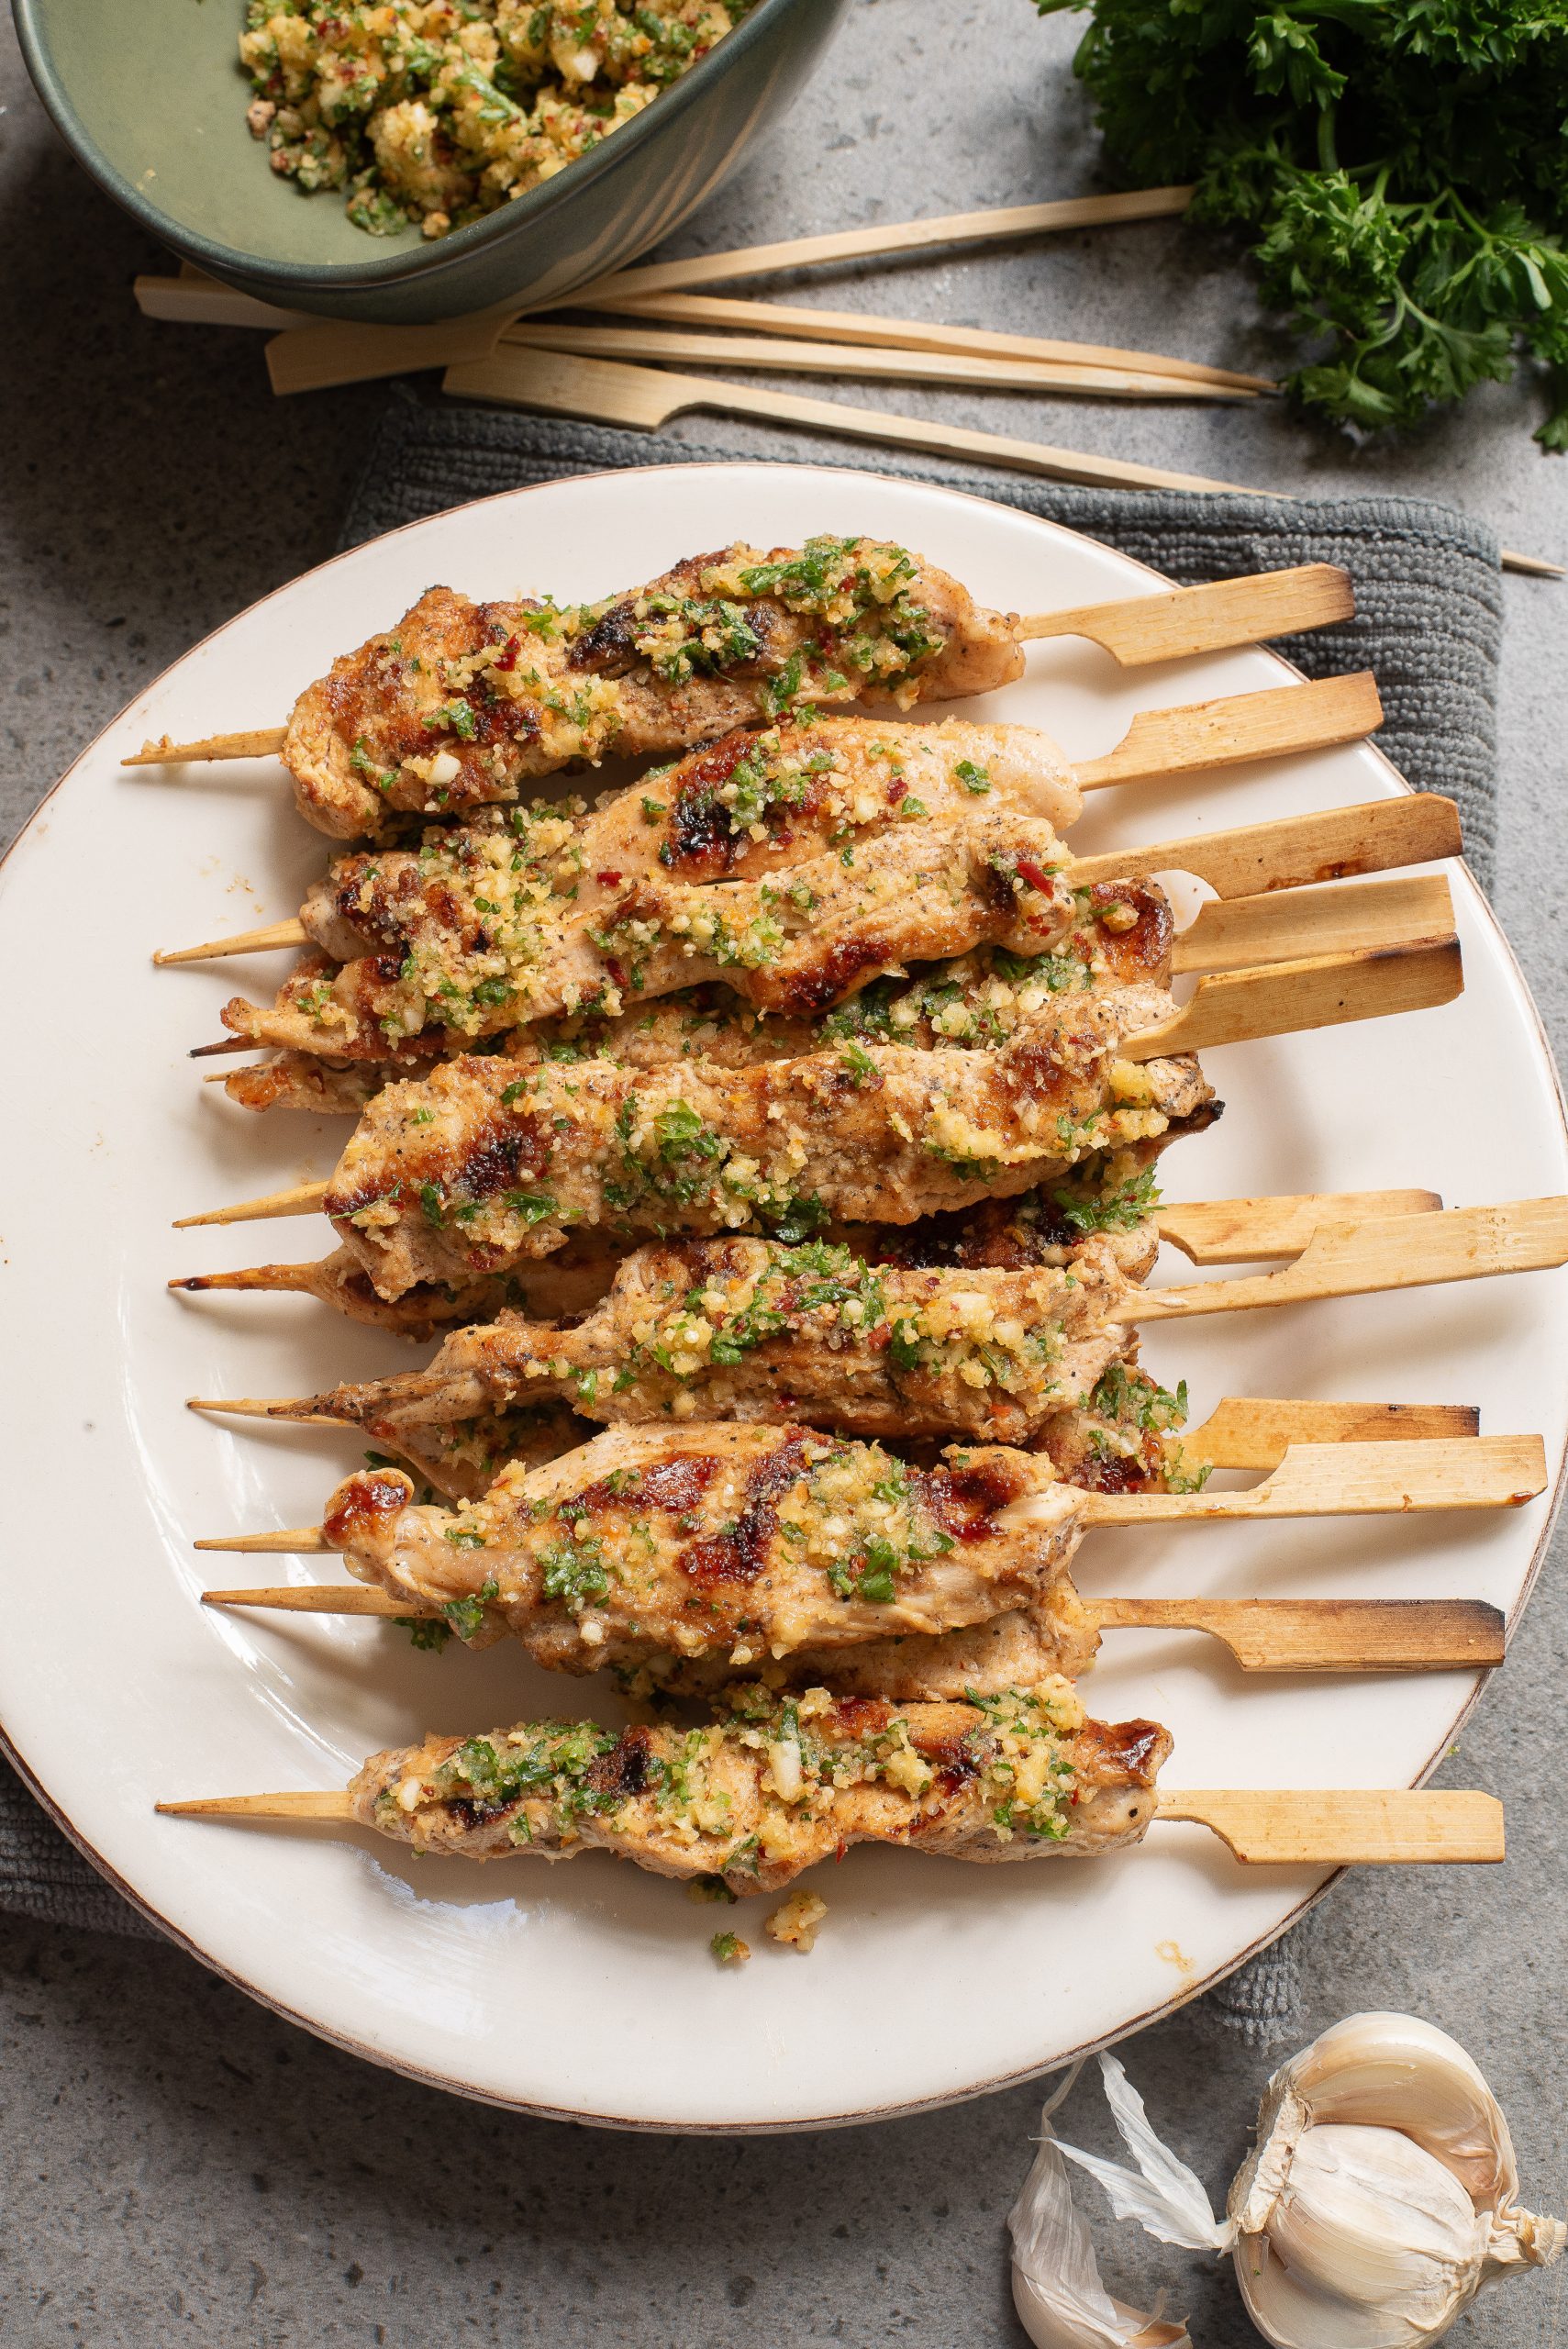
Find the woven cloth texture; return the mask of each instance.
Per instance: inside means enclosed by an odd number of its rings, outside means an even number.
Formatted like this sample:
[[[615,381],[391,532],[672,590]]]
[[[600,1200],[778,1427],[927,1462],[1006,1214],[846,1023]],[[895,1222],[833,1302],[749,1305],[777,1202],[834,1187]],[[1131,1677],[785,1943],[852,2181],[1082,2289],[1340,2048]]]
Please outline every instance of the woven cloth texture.
[[[1318,560],[1344,565],[1355,584],[1357,616],[1347,624],[1282,642],[1279,649],[1311,677],[1372,667],[1386,710],[1378,742],[1412,786],[1453,796],[1462,809],[1469,862],[1485,885],[1490,874],[1495,836],[1496,702],[1502,607],[1496,539],[1478,523],[1440,506],[1389,495],[1346,501],[1106,492],[836,451],[830,462],[850,471],[892,472],[982,495],[1106,542],[1184,584]],[[654,463],[734,462],[733,452],[584,423],[516,416],[450,403],[431,405],[399,386],[374,437],[339,541],[344,549],[466,501],[550,480]],[[0,1761],[0,1908],[65,1925],[148,1935],[155,1932],[51,1825],[14,1773]],[[1253,1959],[1204,2001],[1216,2026],[1263,2046],[1296,2037],[1301,2011],[1299,1968],[1287,1943]]]

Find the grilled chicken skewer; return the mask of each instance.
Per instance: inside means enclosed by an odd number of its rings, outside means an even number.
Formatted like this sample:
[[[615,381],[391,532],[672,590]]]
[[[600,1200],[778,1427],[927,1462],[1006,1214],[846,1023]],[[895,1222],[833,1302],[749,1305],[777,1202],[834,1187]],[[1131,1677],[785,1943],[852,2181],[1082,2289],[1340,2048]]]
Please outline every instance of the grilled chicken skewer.
[[[460,1281],[555,1252],[573,1226],[608,1224],[618,1238],[656,1230],[698,1234],[766,1221],[786,1238],[791,1220],[898,1222],[1057,1182],[1084,1158],[1156,1139],[1211,1110],[1212,1094],[1187,1054],[1210,1045],[1448,1001],[1463,983],[1454,941],[1397,953],[1329,957],[1204,980],[1184,1011],[1129,1034],[1129,1003],[1087,1000],[1043,1039],[1027,1034],[1004,1051],[929,1054],[897,1047],[858,1048],[730,1073],[700,1063],[643,1074],[601,1063],[515,1071],[507,1063],[471,1058],[446,1063],[423,1083],[389,1085],[366,1110],[331,1180],[188,1221],[326,1209],[383,1296],[395,1299],[421,1281]]]
[[[1066,1575],[1071,1557],[1090,1528],[1201,1518],[1242,1520],[1514,1505],[1544,1488],[1544,1456],[1539,1438],[1292,1447],[1264,1484],[1242,1493],[1106,1495],[1063,1485],[1048,1458],[1001,1447],[950,1448],[934,1469],[914,1466],[879,1446],[790,1428],[689,1423],[680,1431],[615,1430],[546,1466],[508,1465],[481,1499],[455,1510],[414,1505],[414,1481],[398,1470],[359,1471],[336,1488],[320,1528],[203,1542],[202,1550],[342,1553],[356,1578],[394,1595],[403,1612],[438,1614],[469,1643],[513,1636],[546,1668],[579,1674],[612,1667],[639,1686],[695,1694],[755,1667],[797,1681],[825,1676],[884,1695],[944,1694],[1085,1668],[1098,1637]]]
[[[1139,1842],[1154,1814],[1153,1782],[1172,1746],[1168,1731],[1147,1720],[1110,1725],[1088,1720],[1066,1682],[1051,1682],[980,1704],[932,1704],[900,1709],[813,1691],[784,1703],[763,1689],[734,1691],[728,1709],[705,1730],[635,1727],[615,1733],[592,1721],[531,1723],[468,1740],[444,1736],[371,1757],[343,1797],[260,1798],[158,1806],[165,1811],[332,1818],[373,1827],[420,1852],[562,1859],[595,1846],[677,1879],[720,1877],[735,1894],[778,1890],[812,1865],[860,1842],[900,1842],[940,1856],[988,1861],[1103,1853]]]
[[[1079,890],[1073,930],[1048,952],[1021,955],[988,946],[906,975],[900,968],[870,979],[832,1012],[764,1015],[728,985],[684,986],[651,1002],[639,997],[613,1018],[595,1008],[510,1030],[499,1044],[511,1061],[606,1059],[632,1068],[664,1068],[696,1057],[738,1069],[849,1042],[897,1042],[929,1051],[998,1044],[1039,1019],[1053,994],[1102,994],[1141,985],[1167,985],[1173,974],[1206,974],[1362,949],[1407,947],[1453,933],[1449,884],[1437,874],[1214,902],[1173,939],[1163,893],[1143,878],[1098,883]],[[439,1022],[394,1046],[361,1029],[348,1049],[398,1056],[341,1058],[327,1046],[361,1019],[353,1006],[365,963],[339,972],[323,957],[306,956],[267,1012],[236,997],[222,1014],[241,1042],[303,1031],[311,1048],[284,1045],[269,1059],[212,1078],[245,1108],[299,1108],[317,1114],[359,1115],[383,1085],[467,1047]],[[768,986],[842,972],[841,947],[824,939],[794,949],[794,971],[771,970]],[[606,975],[648,987],[649,963],[635,959]],[[918,914],[911,906],[889,928],[901,930]],[[884,955],[894,950],[886,933],[875,941]],[[195,1058],[230,1047],[200,1047]]]
[[[430,589],[394,629],[372,639],[300,696],[287,728],[184,744],[148,744],[128,765],[280,752],[292,774],[300,811],[319,829],[346,839],[378,831],[393,808],[452,815],[474,806],[516,801],[523,785],[580,759],[675,753],[803,706],[846,707],[875,697],[901,707],[991,691],[1022,674],[1021,640],[1036,631],[1029,621],[978,608],[960,584],[892,544],[826,538],[765,556],[741,545],[682,562],[640,591],[578,607],[530,601],[475,604],[446,588]],[[1227,596],[1208,591],[1209,641],[1238,642],[1235,582]],[[1342,616],[1340,596],[1326,598],[1312,579],[1296,626]],[[1276,633],[1282,625],[1276,593],[1263,625]],[[1076,617],[1093,633],[1093,608]],[[1057,632],[1048,615],[1037,632]]]
[[[900,829],[868,860],[843,847],[791,867],[789,880],[689,886],[609,871],[617,887],[590,918],[563,902],[506,841],[464,831],[427,841],[425,849],[341,859],[306,926],[317,947],[266,1010],[237,996],[222,1016],[236,1039],[312,1054],[350,1072],[342,1106],[361,1106],[367,1087],[356,1063],[378,1062],[375,1083],[509,1030],[510,1056],[584,1047],[648,1064],[689,1053],[692,1029],[711,1024],[733,1060],[803,1052],[802,1016],[865,987],[880,971],[998,941],[1012,989],[997,985],[995,954],[973,957],[951,974],[985,1008],[1029,980],[1015,958],[1041,956],[1036,992],[1229,967],[1452,930],[1440,879],[1390,882],[1370,891],[1318,888],[1280,905],[1271,898],[1331,871],[1367,873],[1460,851],[1453,803],[1416,797],[1073,862],[1039,819],[975,809]],[[1235,904],[1207,907],[1178,938],[1152,871],[1189,871]],[[684,998],[676,1021],[642,1013],[644,1002],[706,980],[723,981],[710,1024]],[[302,1092],[301,1106],[322,1107],[333,1089],[325,1075]],[[589,1015],[535,1032],[530,1025],[561,1008]],[[762,1025],[741,1002],[789,1016]],[[998,1041],[995,1014],[982,1032]]]
[[[1074,1593],[1084,1624],[1095,1636],[1107,1630],[1199,1631],[1218,1640],[1242,1672],[1350,1674],[1495,1668],[1506,1660],[1506,1624],[1499,1609],[1475,1600],[1313,1600],[1082,1598]],[[388,1620],[415,1634],[421,1647],[443,1647],[450,1634],[443,1617],[382,1590],[350,1583],[344,1586],[301,1585],[203,1592],[203,1604],[219,1608],[316,1614]],[[961,1668],[939,1675],[880,1671],[872,1651],[850,1650],[829,1666],[837,1687],[900,1702],[896,1681],[949,1680],[959,1693],[986,1694],[986,1686],[963,1681]],[[1046,1653],[1038,1616],[1018,1631],[1017,1661],[1030,1665]],[[973,1634],[958,1633],[940,1642],[958,1666],[980,1646]],[[936,1642],[887,1642],[889,1650],[937,1649]],[[1003,1664],[1008,1659],[1003,1641],[994,1635],[987,1643]]]
[[[1104,1231],[1129,1279],[1146,1278],[1162,1240],[1199,1264],[1262,1261],[1299,1254],[1319,1222],[1434,1212],[1442,1207],[1439,1194],[1413,1189],[1164,1205],[1151,1196],[1153,1161],[1140,1169],[1133,1151],[1119,1177],[1096,1186],[1077,1183],[905,1227],[851,1230],[844,1236],[870,1262],[1019,1269],[1033,1264],[1069,1264],[1084,1238]],[[607,1294],[622,1255],[592,1234],[523,1272],[477,1276],[460,1285],[417,1284],[395,1302],[378,1297],[356,1255],[342,1246],[323,1259],[171,1279],[172,1291],[307,1294],[355,1321],[423,1338],[450,1327],[491,1320],[508,1309],[549,1320],[568,1320],[587,1312]]]
[[[406,1431],[555,1397],[587,1419],[622,1427],[688,1418],[798,1421],[886,1439],[956,1435],[1013,1445],[1037,1442],[1061,1412],[1081,1409],[1114,1364],[1124,1364],[1129,1324],[1560,1266],[1568,1261],[1568,1198],[1319,1227],[1296,1264],[1270,1276],[1147,1291],[1128,1279],[1103,1236],[1076,1249],[1070,1268],[921,1270],[870,1264],[845,1247],[732,1239],[643,1246],[621,1262],[605,1302],[572,1328],[510,1315],[449,1337],[428,1369],[251,1407],[272,1418],[346,1420],[395,1445]]]
[[[736,1894],[779,1888],[808,1865],[855,1841],[883,1841],[948,1857],[984,1861],[1095,1854],[1137,1842],[1155,1821],[1203,1824],[1243,1864],[1300,1865],[1497,1863],[1505,1857],[1503,1809],[1496,1798],[1474,1790],[1151,1789],[1169,1744],[1168,1733],[1148,1722],[1067,1727],[1062,1698],[1053,1690],[1018,1692],[1000,1709],[955,1703],[892,1710],[860,1699],[833,1701],[812,1715],[814,1769],[802,1820],[777,1792],[771,1754],[721,1720],[703,1736],[730,1801],[743,1800],[756,1850],[723,1832],[694,1842],[663,1828],[661,1806],[684,1748],[680,1731],[631,1728],[616,1736],[595,1722],[533,1724],[473,1740],[441,1738],[371,1757],[347,1791],[276,1793],[159,1803],[165,1815],[368,1825],[423,1853],[562,1858],[595,1846],[674,1876],[720,1876]],[[998,1820],[1018,1782],[987,1811],[993,1776],[1052,1750],[1035,1723],[1042,1716],[1060,1721],[1056,1784],[1066,1790],[1065,1833]],[[906,1744],[934,1775],[927,1792],[908,1795],[888,1780]],[[745,1760],[729,1761],[737,1736]]]

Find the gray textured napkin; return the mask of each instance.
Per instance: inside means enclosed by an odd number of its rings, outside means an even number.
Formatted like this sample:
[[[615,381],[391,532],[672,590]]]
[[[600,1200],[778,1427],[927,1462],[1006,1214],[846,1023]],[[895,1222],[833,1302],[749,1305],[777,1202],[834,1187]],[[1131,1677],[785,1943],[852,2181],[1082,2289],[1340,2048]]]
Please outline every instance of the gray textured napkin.
[[[1459,801],[1472,867],[1486,881],[1494,849],[1496,703],[1501,605],[1496,540],[1484,527],[1444,507],[1389,495],[1342,501],[1099,491],[835,451],[830,462],[851,470],[895,473],[954,485],[1086,533],[1185,584],[1317,560],[1342,563],[1354,580],[1358,608],[1354,620],[1280,645],[1309,676],[1369,666],[1375,672],[1387,717],[1378,742],[1411,785]],[[733,452],[587,424],[427,402],[400,387],[382,419],[339,540],[346,548],[460,503],[552,478],[657,464],[728,460]],[[0,1908],[67,1925],[150,1934],[152,1929],[51,1825],[14,1773],[0,1761]],[[1284,1943],[1242,1967],[1202,2003],[1217,2025],[1260,2046],[1296,2035],[1300,2002],[1295,1958]]]

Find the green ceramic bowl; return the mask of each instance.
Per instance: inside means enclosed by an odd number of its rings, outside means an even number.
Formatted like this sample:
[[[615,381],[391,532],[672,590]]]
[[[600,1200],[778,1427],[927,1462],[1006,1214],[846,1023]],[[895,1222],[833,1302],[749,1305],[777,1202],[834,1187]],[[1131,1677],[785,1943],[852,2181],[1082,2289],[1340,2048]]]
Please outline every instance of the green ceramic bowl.
[[[13,0],[23,51],[46,108],[79,161],[109,195],[184,259],[218,278],[280,306],[361,321],[410,324],[470,313],[504,301],[555,300],[642,254],[684,219],[717,184],[760,125],[793,96],[815,62],[847,0],[765,0],[689,72],[585,158],[479,223],[428,243],[414,229],[394,239],[372,239],[348,222],[340,195],[306,195],[272,173],[244,119],[248,85],[238,66],[240,0]]]

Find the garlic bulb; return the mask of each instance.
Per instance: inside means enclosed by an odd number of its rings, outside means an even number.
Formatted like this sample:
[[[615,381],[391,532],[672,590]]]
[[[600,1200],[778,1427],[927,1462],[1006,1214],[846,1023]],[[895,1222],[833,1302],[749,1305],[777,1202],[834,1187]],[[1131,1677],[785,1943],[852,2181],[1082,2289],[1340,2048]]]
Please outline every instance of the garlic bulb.
[[[1518,2170],[1507,2124],[1484,2076],[1463,2050],[1436,2027],[1407,2016],[1377,2012],[1348,2018],[1281,2068],[1269,2081],[1259,2113],[1258,2144],[1233,2183],[1225,2221],[1216,2221],[1200,2180],[1162,2143],[1116,2056],[1098,2057],[1108,2105],[1134,2170],[1075,2148],[1056,2137],[1051,2120],[1083,2069],[1069,2073],[1043,2109],[1040,2152],[1011,2215],[1014,2305],[1036,2349],[1192,2349],[1184,2326],[1128,2308],[1105,2291],[1087,2230],[1073,2206],[1064,2156],[1103,2185],[1118,2217],[1133,2217],[1157,2239],[1197,2250],[1229,2250],[1251,2321],[1275,2349],[1422,2349],[1443,2335],[1484,2284],[1512,2270],[1550,2265],[1562,2254],[1568,2228],[1519,2208]]]
[[[1418,2349],[1445,2332],[1483,2284],[1513,2268],[1551,2264],[1564,2247],[1564,2224],[1519,2209],[1515,2155],[1502,2112],[1476,2065],[1447,2034],[1412,2017],[1375,2013],[1350,2017],[1285,2065],[1269,2082],[1259,2115],[1259,2143],[1235,2181],[1229,2201],[1237,2277],[1252,2321],[1276,2349]]]

